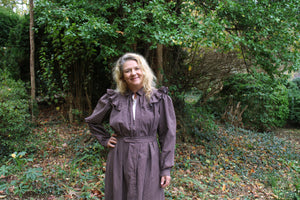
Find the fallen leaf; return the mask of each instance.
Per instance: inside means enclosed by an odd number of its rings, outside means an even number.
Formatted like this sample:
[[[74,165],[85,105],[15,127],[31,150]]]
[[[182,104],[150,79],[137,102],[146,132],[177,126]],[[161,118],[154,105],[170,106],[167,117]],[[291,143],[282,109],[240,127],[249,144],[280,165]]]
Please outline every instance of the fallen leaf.
[[[103,193],[100,191],[96,189],[93,189],[91,192],[93,196],[95,196],[99,198],[100,198],[104,197]]]
[[[226,189],[226,185],[224,184],[223,183],[222,191],[225,191]]]

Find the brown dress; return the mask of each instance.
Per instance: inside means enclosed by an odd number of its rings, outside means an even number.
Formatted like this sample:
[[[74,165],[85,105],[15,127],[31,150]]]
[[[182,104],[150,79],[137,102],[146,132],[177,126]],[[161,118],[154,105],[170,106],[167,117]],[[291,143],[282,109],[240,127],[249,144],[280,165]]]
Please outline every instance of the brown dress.
[[[135,119],[133,119],[133,107],[132,91],[122,95],[114,90],[108,89],[106,94],[100,99],[92,115],[85,119],[88,124],[91,132],[104,147],[111,135],[102,127],[102,122],[106,115],[110,113],[109,123],[117,136],[118,141],[115,148],[110,149],[107,160],[105,179],[105,200],[164,200],[164,191],[160,186],[160,177],[166,175],[170,175],[170,171],[174,163],[174,155],[176,135],[176,119],[174,109],[171,98],[167,94],[167,88],[163,87],[154,90],[149,102],[146,97],[143,88],[137,92]]]

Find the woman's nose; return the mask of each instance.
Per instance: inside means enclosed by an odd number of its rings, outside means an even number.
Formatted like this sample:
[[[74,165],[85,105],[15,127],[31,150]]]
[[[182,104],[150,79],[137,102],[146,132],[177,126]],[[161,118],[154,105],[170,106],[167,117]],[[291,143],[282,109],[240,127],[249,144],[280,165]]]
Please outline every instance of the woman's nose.
[[[136,70],[133,69],[132,72],[133,76],[134,75],[136,74]]]

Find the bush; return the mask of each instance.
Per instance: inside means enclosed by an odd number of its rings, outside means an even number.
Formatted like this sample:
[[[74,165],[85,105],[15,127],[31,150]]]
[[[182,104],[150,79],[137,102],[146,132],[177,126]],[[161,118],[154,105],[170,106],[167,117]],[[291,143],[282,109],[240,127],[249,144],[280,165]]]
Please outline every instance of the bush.
[[[183,114],[179,115],[178,118],[179,123],[178,126],[181,131],[180,136],[183,141],[186,141],[190,135],[197,143],[201,143],[201,141],[209,141],[213,139],[217,131],[218,127],[216,123],[215,122],[215,118],[208,107],[204,106],[198,106],[195,104],[185,104],[184,110]],[[185,135],[187,132],[189,135]]]
[[[288,88],[289,106],[289,122],[293,123],[294,124],[300,124],[300,77],[298,77],[288,83]]]
[[[219,95],[221,101],[214,102],[215,107],[218,107],[218,113],[224,116],[229,116],[236,117],[232,120],[239,120],[237,117],[237,113],[241,114],[243,124],[248,128],[254,129],[262,131],[267,131],[273,128],[280,127],[286,124],[289,112],[288,103],[288,93],[287,89],[280,79],[273,79],[263,73],[251,74],[236,74],[225,80],[223,89]],[[243,113],[241,111],[247,106]]]
[[[12,149],[17,144],[18,144],[20,139],[24,138],[23,136],[27,135],[30,131],[30,122],[29,120],[30,116],[29,111],[28,96],[26,90],[22,81],[16,81],[10,78],[9,72],[0,69],[0,131],[0,155],[3,156],[8,155]]]

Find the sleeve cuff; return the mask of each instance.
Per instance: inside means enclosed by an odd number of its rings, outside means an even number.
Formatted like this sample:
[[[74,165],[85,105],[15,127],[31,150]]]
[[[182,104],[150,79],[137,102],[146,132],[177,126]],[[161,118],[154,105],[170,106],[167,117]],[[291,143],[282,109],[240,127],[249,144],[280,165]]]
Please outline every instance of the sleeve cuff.
[[[100,143],[103,147],[107,147],[107,145],[109,138],[103,138],[101,142]]]
[[[170,176],[170,174],[171,168],[169,168],[161,170],[160,175],[161,176]]]

